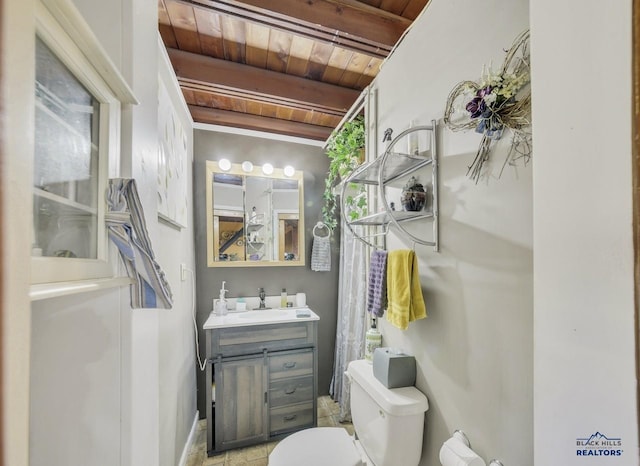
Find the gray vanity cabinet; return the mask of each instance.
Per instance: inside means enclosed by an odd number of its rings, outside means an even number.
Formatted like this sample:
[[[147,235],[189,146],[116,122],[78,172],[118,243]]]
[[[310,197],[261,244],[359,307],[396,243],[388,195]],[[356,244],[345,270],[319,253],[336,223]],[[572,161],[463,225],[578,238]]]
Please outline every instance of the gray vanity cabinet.
[[[209,454],[281,438],[295,431],[316,426],[317,422],[317,321],[306,321],[210,329],[206,331],[208,361],[205,379],[211,383],[207,395],[207,444]]]

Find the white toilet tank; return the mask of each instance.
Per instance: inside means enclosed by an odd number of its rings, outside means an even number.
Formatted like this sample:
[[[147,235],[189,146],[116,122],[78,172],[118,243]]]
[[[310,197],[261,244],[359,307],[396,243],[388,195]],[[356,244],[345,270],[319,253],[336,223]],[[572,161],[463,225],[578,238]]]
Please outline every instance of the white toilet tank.
[[[428,401],[424,394],[414,387],[388,389],[374,377],[372,365],[364,360],[358,360],[350,363],[347,370],[351,383],[351,413],[354,427],[361,445],[375,466],[417,466],[421,458],[424,422],[424,414],[428,409]]]

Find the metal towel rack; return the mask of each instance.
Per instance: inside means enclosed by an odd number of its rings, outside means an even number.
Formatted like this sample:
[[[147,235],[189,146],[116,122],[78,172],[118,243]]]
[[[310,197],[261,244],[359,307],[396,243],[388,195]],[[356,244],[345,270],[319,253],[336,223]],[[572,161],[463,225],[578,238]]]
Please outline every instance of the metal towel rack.
[[[344,222],[355,237],[371,247],[379,248],[369,239],[389,234],[391,224],[413,243],[432,246],[435,252],[439,250],[438,225],[438,165],[436,141],[436,121],[432,120],[431,125],[416,126],[407,129],[394,138],[381,156],[356,168],[342,183],[341,198],[342,205],[341,214]],[[430,210],[410,211],[394,211],[385,191],[386,186],[427,166],[431,166],[431,206]],[[352,184],[376,185],[383,210],[355,220],[349,219],[345,202],[347,188]],[[422,219],[430,219],[432,223],[432,239],[428,240],[411,233],[405,228],[404,224]],[[418,138],[422,134],[426,137],[428,148],[416,149],[403,148],[401,142],[409,142],[411,137]],[[367,233],[355,231],[354,226],[363,226]]]

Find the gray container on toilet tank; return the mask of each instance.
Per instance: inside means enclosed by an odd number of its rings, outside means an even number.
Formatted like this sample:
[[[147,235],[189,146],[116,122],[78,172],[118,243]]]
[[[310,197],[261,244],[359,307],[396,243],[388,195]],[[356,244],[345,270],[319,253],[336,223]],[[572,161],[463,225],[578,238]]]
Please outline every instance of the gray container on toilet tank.
[[[376,348],[373,357],[373,374],[386,388],[397,388],[411,386],[415,385],[416,375],[416,365],[414,357],[405,354],[400,351],[389,348]]]

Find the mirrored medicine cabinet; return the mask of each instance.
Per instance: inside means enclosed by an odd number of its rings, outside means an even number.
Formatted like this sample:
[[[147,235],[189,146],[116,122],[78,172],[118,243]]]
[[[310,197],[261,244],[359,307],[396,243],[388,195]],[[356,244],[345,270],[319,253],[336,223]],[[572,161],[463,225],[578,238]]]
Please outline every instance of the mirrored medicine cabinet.
[[[242,164],[233,163],[226,171],[222,169],[217,161],[206,161],[207,262],[209,267],[295,266],[305,266],[304,210],[303,171],[295,170],[291,176],[286,176],[283,169],[275,168],[271,174],[262,173],[261,168],[248,164],[251,169],[247,171],[243,170]]]

